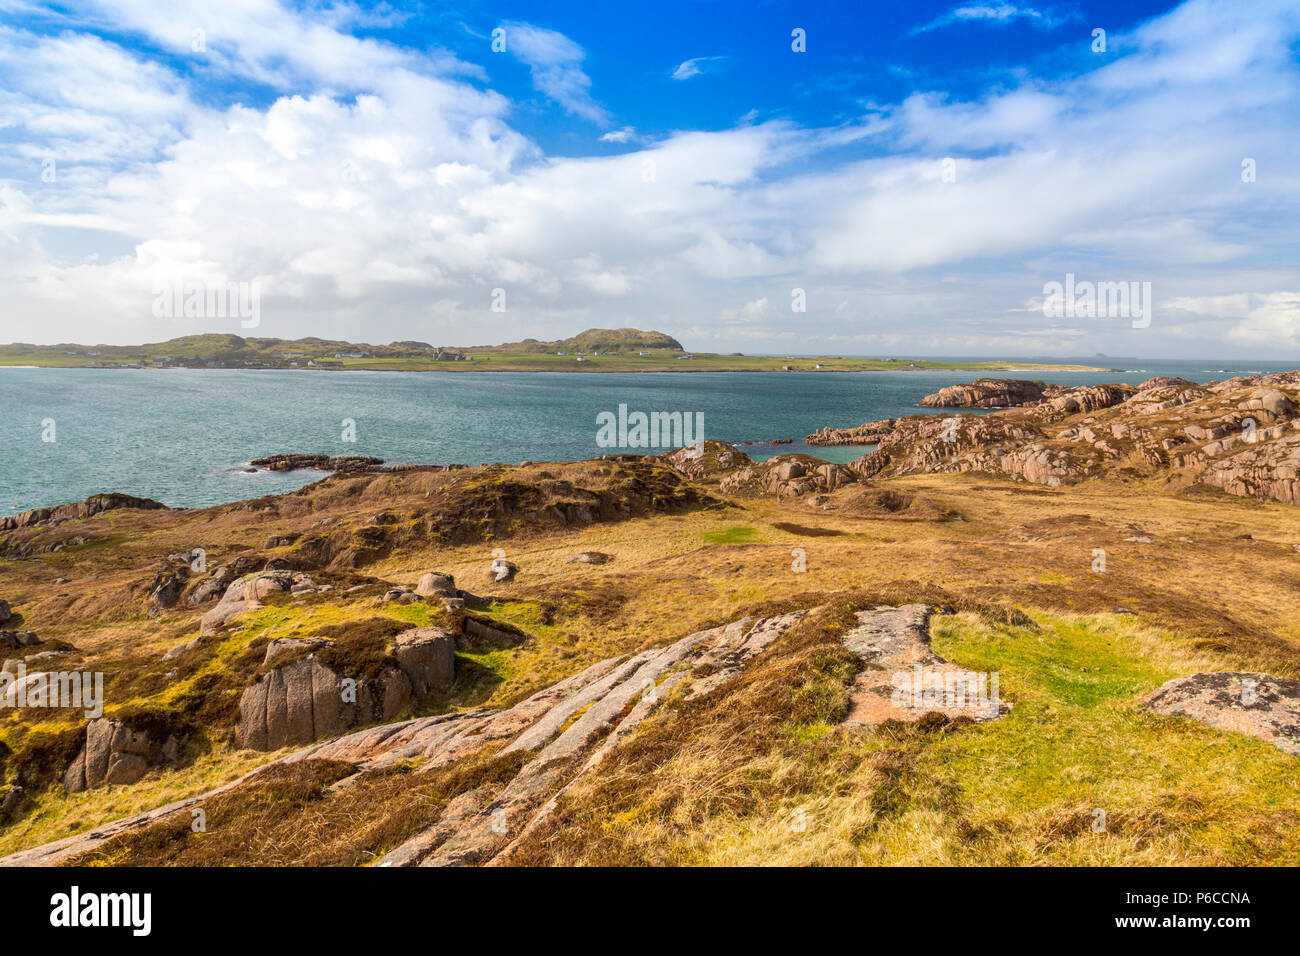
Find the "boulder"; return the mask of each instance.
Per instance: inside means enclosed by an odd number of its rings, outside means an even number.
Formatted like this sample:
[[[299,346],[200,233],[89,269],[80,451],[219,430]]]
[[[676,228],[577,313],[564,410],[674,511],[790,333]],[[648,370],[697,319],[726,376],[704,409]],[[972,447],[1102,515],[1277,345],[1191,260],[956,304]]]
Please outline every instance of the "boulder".
[[[163,660],[170,660],[198,647],[202,637],[196,637],[190,641],[174,646],[163,655]]]
[[[842,465],[827,463],[808,455],[781,455],[763,462],[752,464],[724,477],[718,485],[723,492],[784,497],[825,493],[858,480],[853,471]]]
[[[716,477],[753,463],[748,456],[726,443],[714,440],[706,440],[699,445],[678,449],[660,456],[680,473],[694,479]]]
[[[307,573],[288,570],[271,570],[248,575],[231,583],[219,603],[202,617],[200,635],[204,637],[211,636],[239,615],[263,608],[262,599],[278,593],[290,592],[296,595],[315,592],[319,590]]]
[[[1293,412],[1295,406],[1289,397],[1282,391],[1275,389],[1264,388],[1255,390],[1241,406],[1247,409],[1258,409],[1266,411],[1278,417],[1289,417]]]
[[[223,627],[242,614],[262,609],[264,605],[254,600],[223,601],[202,616],[200,624],[200,637],[208,637],[214,635]]]
[[[148,592],[149,602],[157,608],[171,608],[177,604],[188,582],[189,576],[189,568],[185,564],[177,567],[158,572],[149,587]]]
[[[0,631],[0,649],[14,650],[38,645],[42,643],[34,631]]]
[[[15,785],[8,788],[0,800],[0,824],[6,823],[16,816],[23,801],[24,787]]]
[[[600,565],[607,563],[613,559],[611,555],[605,553],[592,551],[585,551],[571,556],[565,560],[565,563],[578,563]]]
[[[9,603],[0,598],[0,625],[7,623],[13,616]]]
[[[454,578],[450,575],[437,572],[427,572],[420,579],[415,589],[414,593],[422,597],[437,596],[451,598],[458,597],[458,593],[454,582]]]
[[[228,566],[221,566],[213,571],[211,575],[199,583],[186,599],[187,605],[194,606],[221,597],[235,576],[235,572]]]
[[[88,722],[84,747],[64,773],[64,786],[71,793],[108,785],[136,783],[154,766],[176,762],[180,749],[180,740],[174,734],[161,741],[153,739],[147,731],[134,729],[118,719],[100,718]]]
[[[264,751],[305,744],[342,733],[351,728],[379,721],[390,721],[412,704],[412,683],[403,670],[393,667],[384,667],[377,676],[358,680],[355,686],[355,699],[345,699],[343,677],[312,654],[276,668],[245,689],[240,702],[240,717],[236,737],[239,747]],[[428,651],[416,651],[417,658]]]
[[[415,697],[422,697],[433,691],[444,691],[450,688],[454,678],[454,641],[452,635],[437,627],[423,627],[406,631],[396,637],[395,655],[400,667],[409,680]]]

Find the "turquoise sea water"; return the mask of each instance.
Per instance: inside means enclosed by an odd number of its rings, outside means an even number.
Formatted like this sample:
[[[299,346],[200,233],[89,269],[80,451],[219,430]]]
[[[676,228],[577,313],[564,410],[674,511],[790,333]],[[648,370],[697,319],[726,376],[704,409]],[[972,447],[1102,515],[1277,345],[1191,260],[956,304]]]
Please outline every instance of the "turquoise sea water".
[[[831,461],[850,461],[864,452],[857,448],[806,448],[801,438],[823,426],[841,427],[923,411],[914,405],[926,393],[980,376],[972,371],[678,373],[423,373],[250,370],[121,370],[0,368],[0,514],[74,501],[98,492],[115,491],[153,498],[173,506],[201,506],[295,489],[322,476],[315,472],[243,474],[250,459],[279,452],[373,455],[392,462],[433,464],[576,460],[614,451],[596,445],[596,414],[627,404],[629,411],[703,413],[704,437],[734,442],[754,458],[805,450]],[[1060,383],[1139,382],[1154,375],[1179,375],[1201,381],[1285,368],[1256,364],[1220,369],[1202,363],[1145,363],[1118,372],[1005,374]],[[355,421],[355,442],[343,441],[344,419]],[[53,442],[42,441],[48,419],[53,421]],[[771,439],[795,438],[794,445],[771,446]]]

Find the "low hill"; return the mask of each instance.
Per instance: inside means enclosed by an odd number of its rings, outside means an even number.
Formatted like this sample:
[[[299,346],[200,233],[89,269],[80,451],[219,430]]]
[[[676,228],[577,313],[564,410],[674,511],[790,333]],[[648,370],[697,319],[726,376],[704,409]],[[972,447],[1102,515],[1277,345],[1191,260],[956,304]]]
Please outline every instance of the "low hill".
[[[578,351],[614,351],[663,349],[684,351],[684,347],[675,339],[659,331],[644,331],[632,328],[612,329],[589,329],[570,338],[553,344]]]

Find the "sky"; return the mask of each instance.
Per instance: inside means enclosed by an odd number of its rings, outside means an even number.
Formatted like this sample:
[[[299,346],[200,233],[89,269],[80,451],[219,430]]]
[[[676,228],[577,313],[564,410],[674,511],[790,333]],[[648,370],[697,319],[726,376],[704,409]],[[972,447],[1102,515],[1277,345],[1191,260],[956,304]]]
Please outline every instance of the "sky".
[[[1025,355],[1300,359],[1300,4],[1290,0],[1027,4],[998,2],[814,3],[731,2],[422,4],[111,0],[47,4],[0,0],[0,341],[139,344],[200,332],[465,345],[566,337],[591,326],[664,330],[696,351],[872,355]],[[1133,283],[1150,298],[1144,316],[1043,308],[1050,288],[1071,283]],[[256,324],[212,301],[188,316],[159,305],[194,291],[233,288],[258,301]]]

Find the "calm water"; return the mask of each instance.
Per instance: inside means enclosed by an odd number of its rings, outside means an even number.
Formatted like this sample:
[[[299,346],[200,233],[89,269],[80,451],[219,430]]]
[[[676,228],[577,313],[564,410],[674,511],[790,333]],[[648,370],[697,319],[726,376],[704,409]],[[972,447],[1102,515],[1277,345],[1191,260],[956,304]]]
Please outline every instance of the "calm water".
[[[596,446],[596,415],[625,403],[629,410],[703,412],[705,437],[737,443],[755,459],[805,449],[828,460],[848,461],[862,454],[859,448],[808,449],[800,439],[822,426],[841,427],[920,411],[914,404],[928,392],[978,377],[973,371],[758,373],[422,373],[243,370],[117,370],[0,368],[0,514],[78,500],[98,492],[115,491],[153,498],[173,506],[201,506],[294,489],[321,476],[316,472],[242,474],[251,458],[282,452],[373,455],[395,463],[517,463],[524,460],[577,460],[613,451]],[[1055,383],[1139,382],[1158,373],[1203,381],[1285,368],[1254,363],[1219,370],[1205,363],[1143,363],[1106,373],[1021,373]],[[356,421],[356,442],[342,441],[344,418]],[[56,442],[42,441],[43,421],[53,419]],[[794,445],[770,446],[771,439],[796,438]]]

